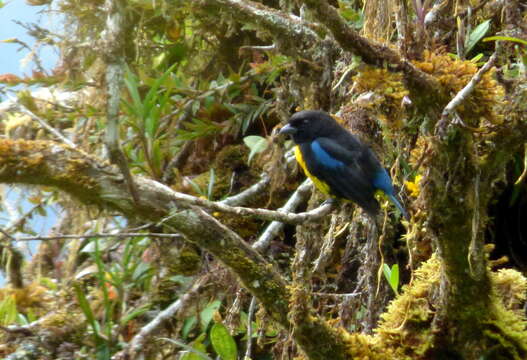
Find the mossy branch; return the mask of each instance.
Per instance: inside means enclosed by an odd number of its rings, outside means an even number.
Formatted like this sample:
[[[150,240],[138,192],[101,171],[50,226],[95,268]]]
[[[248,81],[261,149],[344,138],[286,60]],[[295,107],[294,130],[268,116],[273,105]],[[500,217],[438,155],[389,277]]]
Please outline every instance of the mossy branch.
[[[220,10],[230,14],[239,22],[248,23],[255,25],[262,31],[264,31],[274,38],[277,46],[281,52],[291,55],[298,55],[298,49],[305,46],[306,48],[321,40],[313,29],[317,26],[306,22],[297,16],[279,11],[256,2],[245,0],[201,0],[194,3],[199,7],[212,12],[216,14]]]
[[[423,92],[424,96],[433,97],[439,96],[439,83],[432,77],[418,69],[411,63],[407,60],[401,57],[397,52],[386,46],[378,44],[361,36],[347,24],[334,7],[328,4],[327,0],[304,0],[305,4],[313,13],[318,20],[328,28],[342,49],[353,53],[360,56],[365,63],[376,66],[382,66],[386,65],[393,70],[402,72],[406,81],[409,83],[410,87]]]
[[[272,318],[286,328],[291,326],[288,316],[290,297],[286,282],[274,267],[230,229],[223,225],[201,208],[178,201],[173,196],[175,192],[158,182],[138,177],[134,179],[138,189],[139,199],[135,202],[126,188],[122,176],[114,167],[102,164],[96,159],[78,150],[54,142],[1,139],[0,144],[0,182],[53,186],[67,192],[88,204],[95,204],[104,209],[115,210],[130,218],[159,222],[163,219],[165,225],[184,235],[188,241],[195,243],[215,256],[235,273],[244,285],[261,303]],[[318,318],[310,317],[303,320],[295,334],[295,340],[310,359],[321,359],[338,358],[338,350],[343,347],[343,337]]]
[[[137,190],[132,178],[130,170],[119,141],[119,113],[121,98],[121,87],[123,80],[125,51],[126,23],[125,18],[126,8],[125,3],[121,0],[106,0],[105,4],[107,12],[105,41],[102,49],[107,68],[106,71],[106,90],[107,96],[106,113],[107,123],[105,137],[105,142],[108,152],[110,160],[119,167],[125,179],[132,197],[137,200]]]

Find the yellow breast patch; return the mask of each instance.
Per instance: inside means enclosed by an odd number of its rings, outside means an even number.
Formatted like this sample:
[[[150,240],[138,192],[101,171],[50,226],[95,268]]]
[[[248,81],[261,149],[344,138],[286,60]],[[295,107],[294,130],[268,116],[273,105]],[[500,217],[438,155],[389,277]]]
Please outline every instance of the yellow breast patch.
[[[307,168],[307,167],[304,160],[299,146],[297,146],[299,145],[295,146],[295,156],[297,161],[302,168],[304,172],[313,182],[318,189],[323,193],[327,195],[330,195],[330,188],[328,184],[317,178],[311,174]]]

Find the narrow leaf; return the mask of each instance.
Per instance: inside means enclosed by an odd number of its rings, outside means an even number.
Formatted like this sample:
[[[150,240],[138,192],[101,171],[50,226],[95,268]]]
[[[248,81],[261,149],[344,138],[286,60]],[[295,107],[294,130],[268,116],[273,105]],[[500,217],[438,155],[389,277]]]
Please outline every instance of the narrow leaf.
[[[392,267],[391,271],[390,280],[390,284],[395,293],[398,295],[399,277],[399,269],[398,264],[394,264]]]
[[[488,37],[482,40],[485,42],[492,41],[507,41],[514,42],[525,45],[527,46],[527,41],[519,38],[514,37],[502,36],[491,36],[493,37]]]
[[[465,54],[468,54],[475,45],[480,41],[490,28],[490,24],[491,20],[486,20],[477,26],[470,34],[466,42],[465,47]]]
[[[213,168],[210,169],[210,174],[207,192],[207,199],[211,200],[213,195],[213,191],[215,182],[215,173]]]

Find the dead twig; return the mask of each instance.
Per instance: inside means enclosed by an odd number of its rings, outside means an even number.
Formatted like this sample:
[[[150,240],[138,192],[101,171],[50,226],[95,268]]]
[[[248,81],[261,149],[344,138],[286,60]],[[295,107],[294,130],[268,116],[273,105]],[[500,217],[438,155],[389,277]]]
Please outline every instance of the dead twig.
[[[455,112],[456,108],[470,96],[474,90],[476,86],[482,79],[485,73],[486,73],[491,69],[495,62],[497,58],[497,54],[495,52],[489,59],[485,65],[477,72],[463,89],[457,93],[453,99],[446,105],[442,112],[441,118],[436,125],[435,130],[435,134],[443,137],[450,122],[449,119],[451,115]]]

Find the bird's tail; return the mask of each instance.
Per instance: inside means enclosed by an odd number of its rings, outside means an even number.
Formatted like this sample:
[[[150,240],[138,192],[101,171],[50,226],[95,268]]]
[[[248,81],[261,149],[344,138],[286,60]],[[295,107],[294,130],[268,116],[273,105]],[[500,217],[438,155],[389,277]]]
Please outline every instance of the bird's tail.
[[[404,208],[398,200],[394,195],[388,195],[389,199],[391,200],[401,213],[406,220],[408,220],[410,219],[408,214]]]

